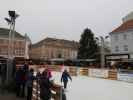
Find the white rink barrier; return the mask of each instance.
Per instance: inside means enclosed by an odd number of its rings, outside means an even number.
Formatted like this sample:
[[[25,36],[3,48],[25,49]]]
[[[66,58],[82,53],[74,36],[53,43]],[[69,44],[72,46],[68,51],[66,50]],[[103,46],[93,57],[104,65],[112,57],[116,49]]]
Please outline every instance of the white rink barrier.
[[[129,82],[133,83],[133,71],[124,70],[120,70],[117,75],[118,79],[118,80],[122,81]]]
[[[89,76],[93,77],[104,78],[108,78],[108,70],[106,69],[89,69]]]
[[[125,70],[119,70],[121,71],[114,69],[106,69],[90,68],[83,67],[69,66],[53,65],[47,65],[52,71],[61,72],[63,72],[64,69],[67,69],[69,72],[71,76],[76,76],[80,75],[93,77],[102,78],[114,80],[124,81],[128,82],[132,82],[133,84],[133,71]],[[35,70],[39,68],[45,68],[44,66],[46,65],[30,65],[30,67],[35,69]],[[19,67],[23,65],[21,65],[16,65],[16,67]]]

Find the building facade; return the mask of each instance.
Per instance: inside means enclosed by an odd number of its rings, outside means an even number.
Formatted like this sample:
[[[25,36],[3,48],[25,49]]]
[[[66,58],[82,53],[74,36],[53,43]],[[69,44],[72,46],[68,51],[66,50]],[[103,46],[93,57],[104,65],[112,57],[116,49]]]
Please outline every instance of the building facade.
[[[111,53],[116,54],[129,54],[132,59],[133,57],[133,13],[130,13],[130,14],[123,18],[123,22],[119,27],[115,29],[110,33],[111,41]]]
[[[9,41],[9,31],[10,31],[9,29],[1,28],[0,29],[0,57],[7,58],[10,56],[14,57],[15,58],[22,58],[29,59],[29,46],[31,42],[30,41],[30,40],[27,35],[23,36],[19,33],[18,32],[14,32],[14,40],[13,38],[12,43],[10,39]],[[10,41],[11,43],[9,43]]]
[[[30,51],[30,58],[33,59],[39,59],[48,60],[56,58],[71,59],[76,59],[77,57],[78,47],[78,43],[73,41],[71,41],[60,39],[51,38],[47,38],[37,43],[32,45]]]

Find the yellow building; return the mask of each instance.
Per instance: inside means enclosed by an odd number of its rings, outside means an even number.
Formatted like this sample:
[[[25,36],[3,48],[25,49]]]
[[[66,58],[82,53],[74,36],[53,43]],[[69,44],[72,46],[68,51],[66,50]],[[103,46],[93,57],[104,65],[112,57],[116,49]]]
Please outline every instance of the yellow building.
[[[66,40],[62,39],[48,38],[45,39],[37,43],[32,45],[30,51],[30,58],[33,59],[38,59],[49,60],[55,58],[71,59],[75,59],[77,58],[78,46],[79,44],[77,42],[73,41]]]
[[[14,32],[14,41],[10,43],[9,42],[9,31],[10,31],[9,29],[1,28],[0,29],[0,57],[7,58],[9,57],[9,51],[11,56],[12,55],[14,58],[23,58],[28,59],[29,57],[29,50],[30,40],[26,35],[24,36],[17,32]],[[10,44],[10,48],[9,45],[9,44]],[[11,49],[12,47],[12,51]]]

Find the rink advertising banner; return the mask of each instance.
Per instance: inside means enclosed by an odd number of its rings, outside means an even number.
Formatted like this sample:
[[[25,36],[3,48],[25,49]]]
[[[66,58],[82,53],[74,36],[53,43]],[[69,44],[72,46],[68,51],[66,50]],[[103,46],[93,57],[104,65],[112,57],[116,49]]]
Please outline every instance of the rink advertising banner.
[[[81,75],[88,76],[89,74],[89,69],[87,68],[78,68],[77,73],[79,74],[77,75]]]
[[[69,66],[69,72],[71,76],[77,76],[77,74],[78,68],[76,67],[71,66],[70,68]]]
[[[104,69],[89,69],[89,76],[94,77],[107,78],[108,78],[108,70]]]
[[[128,82],[132,82],[133,84],[133,72],[129,71],[119,71],[118,76],[118,80]]]

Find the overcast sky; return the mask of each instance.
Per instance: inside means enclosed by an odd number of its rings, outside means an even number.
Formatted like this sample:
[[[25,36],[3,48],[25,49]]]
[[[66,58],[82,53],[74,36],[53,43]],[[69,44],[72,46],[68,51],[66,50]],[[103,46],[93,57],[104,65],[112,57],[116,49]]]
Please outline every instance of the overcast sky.
[[[133,0],[1,0],[0,7],[0,27],[4,27],[8,28],[9,27],[5,21],[4,22],[4,17],[8,17],[8,10],[16,10],[16,12],[21,15],[20,16],[16,21],[16,31],[17,31],[23,34],[27,33],[30,37],[32,41],[32,42],[36,42],[46,37],[52,37],[61,38],[78,41],[80,38],[80,36],[83,31],[86,27],[90,28],[96,35],[97,36],[103,35],[105,36],[106,35],[122,23],[121,19],[133,10]]]

